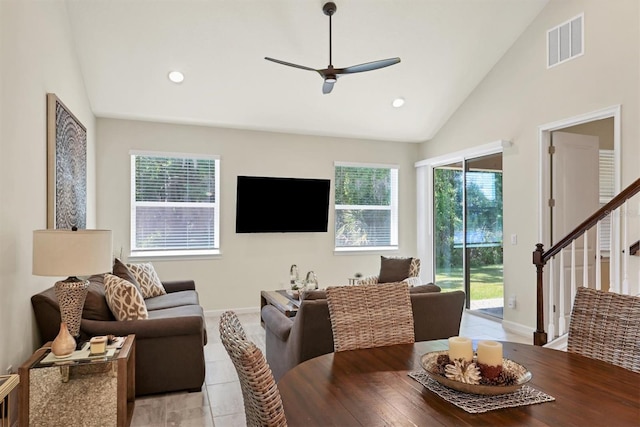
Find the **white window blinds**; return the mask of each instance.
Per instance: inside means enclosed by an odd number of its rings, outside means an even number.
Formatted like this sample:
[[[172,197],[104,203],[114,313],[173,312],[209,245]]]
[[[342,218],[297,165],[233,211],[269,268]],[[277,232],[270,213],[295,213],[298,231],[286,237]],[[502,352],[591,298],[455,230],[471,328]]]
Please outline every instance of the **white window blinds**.
[[[132,186],[131,251],[133,255],[167,255],[208,254],[215,253],[219,248],[219,159],[215,157],[206,157],[183,155],[149,154],[131,154]]]
[[[615,174],[614,151],[601,149],[599,152],[599,196],[600,208],[607,203],[615,196]],[[600,227],[600,249],[605,252],[610,251],[611,229],[611,220],[610,215],[601,220]]]
[[[335,246],[337,250],[349,248],[395,248],[398,244],[398,205],[397,201],[398,183],[398,167],[370,165],[336,164],[335,169]]]

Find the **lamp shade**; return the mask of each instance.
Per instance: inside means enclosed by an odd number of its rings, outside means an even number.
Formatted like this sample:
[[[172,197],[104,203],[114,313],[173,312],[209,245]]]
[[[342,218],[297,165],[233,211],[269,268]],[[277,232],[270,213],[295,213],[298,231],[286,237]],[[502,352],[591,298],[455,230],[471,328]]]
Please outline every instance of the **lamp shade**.
[[[33,255],[32,274],[42,276],[88,276],[94,274],[99,274],[111,271],[112,265],[112,230],[89,230],[48,229],[33,231]]]

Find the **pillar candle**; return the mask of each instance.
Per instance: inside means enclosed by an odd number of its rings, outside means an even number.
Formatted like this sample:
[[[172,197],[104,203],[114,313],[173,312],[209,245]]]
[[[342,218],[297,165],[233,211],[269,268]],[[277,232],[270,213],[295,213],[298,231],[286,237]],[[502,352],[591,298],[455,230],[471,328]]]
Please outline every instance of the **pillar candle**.
[[[479,341],[477,349],[477,363],[489,366],[502,366],[503,357],[502,348],[502,344],[494,341]]]
[[[473,358],[473,351],[472,342],[470,338],[455,336],[457,337],[451,337],[448,339],[449,343],[449,359],[453,360],[462,359],[467,362],[471,362]]]

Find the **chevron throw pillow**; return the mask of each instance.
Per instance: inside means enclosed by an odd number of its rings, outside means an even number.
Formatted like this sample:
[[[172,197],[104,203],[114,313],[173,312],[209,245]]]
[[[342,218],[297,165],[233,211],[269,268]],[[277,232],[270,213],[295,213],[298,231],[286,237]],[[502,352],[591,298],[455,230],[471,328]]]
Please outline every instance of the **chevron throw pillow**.
[[[148,318],[148,312],[144,300],[136,287],[130,282],[119,277],[107,273],[104,280],[105,296],[108,305],[115,318],[119,321],[146,319]]]
[[[159,278],[152,264],[150,263],[141,263],[139,264],[126,264],[127,268],[131,271],[139,285],[142,295],[144,299],[155,297],[166,294],[166,291]]]

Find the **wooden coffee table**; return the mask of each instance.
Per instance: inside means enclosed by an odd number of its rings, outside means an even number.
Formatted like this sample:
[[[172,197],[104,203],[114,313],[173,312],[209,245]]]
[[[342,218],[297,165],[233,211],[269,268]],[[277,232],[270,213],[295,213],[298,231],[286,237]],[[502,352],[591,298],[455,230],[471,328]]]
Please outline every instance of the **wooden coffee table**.
[[[275,307],[287,317],[294,317],[299,309],[300,304],[299,300],[287,296],[286,291],[283,290],[279,291],[261,291],[261,304],[260,309],[266,305],[271,305]],[[264,323],[261,317],[261,324],[264,328]]]

